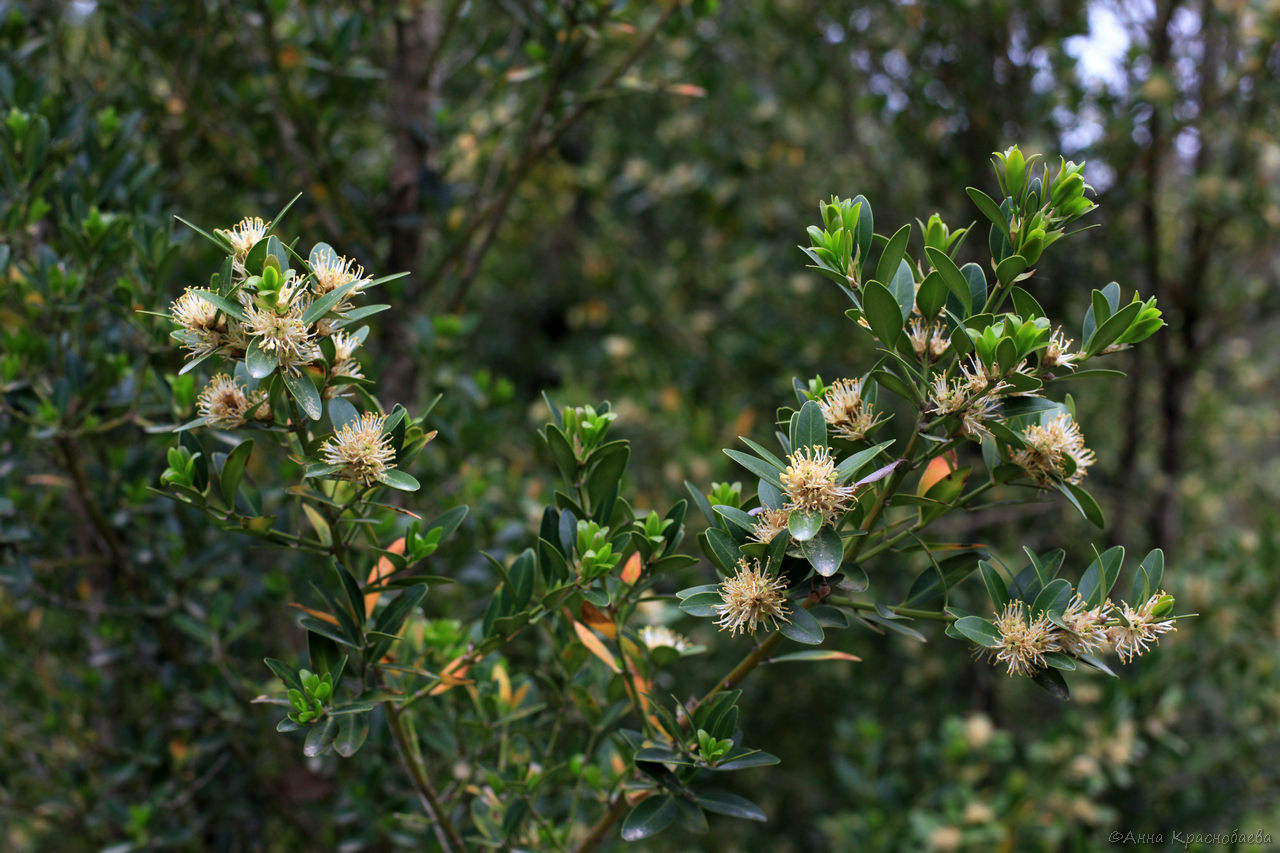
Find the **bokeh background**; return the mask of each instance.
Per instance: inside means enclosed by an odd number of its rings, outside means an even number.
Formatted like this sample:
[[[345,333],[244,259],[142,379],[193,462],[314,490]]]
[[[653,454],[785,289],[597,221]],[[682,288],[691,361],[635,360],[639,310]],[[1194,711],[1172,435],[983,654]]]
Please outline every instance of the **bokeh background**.
[[[1271,348],[1280,333],[1280,4],[1266,0],[1051,0],[1039,3],[908,0],[650,3],[501,0],[370,2],[0,2],[0,847],[15,850],[384,850],[422,845],[422,826],[396,814],[404,796],[381,731],[356,761],[307,761],[253,696],[274,689],[263,656],[300,657],[303,637],[287,607],[309,571],[152,494],[171,437],[152,428],[189,417],[195,390],[158,316],[185,285],[205,282],[214,256],[173,214],[211,229],[275,211],[300,191],[288,230],[330,243],[378,273],[411,271],[388,289],[370,346],[386,400],[418,406],[442,392],[432,423],[441,434],[418,467],[420,509],[472,505],[466,526],[430,569],[467,580],[437,606],[482,610],[485,572],[476,552],[527,541],[530,509],[549,490],[550,466],[535,450],[544,390],[560,403],[612,402],[632,451],[635,504],[664,507],[694,484],[743,478],[718,450],[745,434],[765,441],[796,377],[852,375],[870,350],[842,314],[844,296],[805,269],[798,249],[821,197],[867,195],[881,233],[938,211],[955,228],[977,220],[963,187],[991,188],[990,153],[1011,146],[1088,162],[1100,227],[1060,243],[1042,264],[1033,290],[1052,315],[1082,316],[1090,290],[1112,280],[1159,298],[1169,328],[1114,363],[1131,374],[1074,389],[1097,464],[1089,478],[1111,525],[1101,534],[1054,501],[973,518],[971,532],[1003,549],[1069,547],[1069,565],[1086,565],[1090,546],[1164,547],[1179,610],[1199,613],[1119,679],[1077,677],[1068,705],[970,659],[967,649],[930,630],[927,643],[864,632],[840,640],[863,664],[765,670],[746,684],[744,726],[784,764],[736,775],[772,818],[765,826],[718,820],[704,839],[667,832],[646,850],[1098,850],[1112,833],[1267,831],[1280,838],[1280,361]],[[683,661],[670,690],[694,693],[734,654]]]

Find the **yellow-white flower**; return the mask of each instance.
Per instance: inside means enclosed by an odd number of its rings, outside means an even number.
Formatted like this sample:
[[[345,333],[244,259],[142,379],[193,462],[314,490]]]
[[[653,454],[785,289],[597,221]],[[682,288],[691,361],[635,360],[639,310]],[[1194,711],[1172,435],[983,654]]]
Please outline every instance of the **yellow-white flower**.
[[[665,626],[655,625],[648,625],[641,629],[641,639],[647,648],[654,649],[661,647],[668,647],[681,652],[686,650],[690,645],[687,638]]]
[[[382,433],[386,416],[372,413],[362,413],[359,418],[347,423],[324,444],[321,450],[323,461],[330,465],[341,466],[338,475],[342,478],[369,485],[377,480],[394,463],[395,453],[389,436]]]
[[[1041,613],[1032,619],[1027,618],[1021,600],[1014,600],[1007,604],[995,621],[995,625],[1000,635],[999,643],[995,648],[995,659],[1007,666],[1009,675],[1031,676],[1046,666],[1045,654],[1060,650],[1056,628],[1045,614]]]
[[[275,354],[283,367],[293,368],[314,360],[317,354],[316,349],[312,341],[313,333],[302,319],[304,308],[300,305],[296,305],[283,313],[251,306],[245,310],[245,324],[247,332],[254,337],[262,349]]]
[[[1023,432],[1022,437],[1026,447],[1016,452],[1012,457],[1012,461],[1023,468],[1034,481],[1043,487],[1059,480],[1078,485],[1087,474],[1087,470],[1096,460],[1095,454],[1086,446],[1078,425],[1068,413],[1061,413],[1041,424],[1033,425]],[[1068,458],[1073,463],[1074,469],[1068,475]]]
[[[739,632],[754,633],[760,624],[774,626],[779,620],[788,621],[784,593],[787,584],[780,577],[771,577],[762,571],[758,560],[749,561],[742,557],[736,567],[736,573],[721,583],[720,593],[723,603],[712,606],[713,612],[720,616],[716,623],[721,630],[729,629],[732,637]]]
[[[335,350],[335,358],[332,373],[334,374],[358,379],[363,377],[361,366],[358,360],[354,358],[354,353],[360,344],[359,339],[354,335],[339,331],[334,333],[331,337]]]
[[[1077,594],[1063,613],[1061,618],[1068,631],[1059,631],[1059,644],[1064,652],[1074,655],[1093,655],[1107,642],[1106,631],[1107,623],[1111,615],[1111,604],[1108,600],[1093,608],[1088,608],[1082,597]]]
[[[836,464],[825,447],[814,446],[799,449],[788,457],[788,464],[780,479],[788,499],[786,509],[820,513],[828,520],[834,520],[846,507],[856,490],[854,486],[837,486]]]
[[[200,393],[197,398],[197,411],[212,427],[236,428],[244,424],[250,408],[250,398],[242,387],[228,374],[216,374]]]
[[[752,529],[751,538],[755,541],[767,544],[773,540],[778,534],[786,532],[788,523],[789,513],[786,509],[763,508],[755,515],[756,521]]]
[[[215,229],[215,231],[226,239],[230,245],[234,256],[234,267],[236,271],[243,274],[244,270],[244,261],[251,248],[266,236],[270,223],[264,222],[260,217],[246,217],[230,229]]]
[[[367,284],[364,269],[353,260],[330,253],[311,266],[315,283],[314,288],[317,295],[322,296],[354,281],[361,282],[353,289],[353,293],[357,293]]]
[[[174,322],[182,327],[183,345],[194,355],[203,355],[216,352],[225,341],[227,322],[225,316],[220,316],[217,308],[194,289],[188,287],[182,295],[171,303],[171,316]]]
[[[939,358],[948,350],[950,342],[945,332],[945,328],[940,324],[925,324],[923,318],[915,318],[910,321],[906,330],[907,336],[917,357],[923,358],[927,355],[930,362]]]
[[[1106,632],[1107,638],[1120,658],[1127,663],[1148,651],[1151,644],[1157,644],[1161,634],[1176,630],[1175,619],[1166,615],[1173,598],[1161,591],[1154,594],[1136,610],[1123,601],[1119,607],[1120,623],[1110,626]],[[1156,615],[1157,610],[1161,610],[1161,616]]]
[[[826,423],[833,427],[838,435],[849,440],[859,440],[865,438],[868,433],[880,420],[871,406],[862,399],[863,380],[840,379],[834,382],[819,402],[823,412]]]
[[[1048,345],[1043,352],[1041,359],[1042,368],[1065,367],[1073,367],[1075,361],[1079,359],[1079,354],[1068,352],[1073,339],[1066,339],[1060,327],[1052,334]]]

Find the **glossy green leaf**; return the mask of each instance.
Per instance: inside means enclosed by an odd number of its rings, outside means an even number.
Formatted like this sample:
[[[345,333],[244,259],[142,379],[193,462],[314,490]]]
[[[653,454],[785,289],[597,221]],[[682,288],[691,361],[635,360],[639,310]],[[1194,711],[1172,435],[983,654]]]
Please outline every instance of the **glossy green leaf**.
[[[802,608],[796,608],[789,616],[789,621],[779,623],[779,629],[784,636],[796,642],[809,645],[817,645],[823,642],[824,632],[821,626],[809,612]]]
[[[323,404],[319,392],[309,374],[305,371],[297,371],[283,370],[281,376],[290,394],[310,419],[319,420],[323,415]]]
[[[621,832],[624,841],[638,841],[652,836],[667,828],[677,818],[678,810],[672,796],[667,794],[655,794],[643,800],[630,811],[624,821]]]
[[[843,558],[843,542],[834,529],[828,526],[823,526],[810,538],[800,540],[803,553],[810,564],[818,574],[824,577],[830,577],[838,571]]]
[[[762,822],[767,821],[767,816],[758,806],[742,797],[727,792],[711,791],[703,791],[696,794],[696,801],[699,806],[709,811],[734,817]]]
[[[392,488],[402,491],[415,492],[420,489],[420,483],[412,476],[398,469],[387,469],[378,475],[378,481]]]

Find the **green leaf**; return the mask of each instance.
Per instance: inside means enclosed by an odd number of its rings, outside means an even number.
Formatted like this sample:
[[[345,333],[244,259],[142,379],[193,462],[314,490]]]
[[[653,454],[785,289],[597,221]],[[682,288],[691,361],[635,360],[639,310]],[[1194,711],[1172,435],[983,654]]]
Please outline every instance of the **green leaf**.
[[[978,188],[968,187],[966,191],[981,213],[1007,238],[1009,237],[1009,227],[1008,222],[998,204]]]
[[[339,731],[333,743],[335,751],[344,758],[350,758],[358,751],[367,739],[369,732],[369,719],[366,714],[352,714],[339,716],[338,727]]]
[[[696,794],[696,801],[699,806],[709,811],[734,817],[763,822],[767,820],[767,816],[758,806],[742,797],[727,792],[711,791],[704,791]]]
[[[886,243],[879,260],[874,278],[882,282],[889,282],[898,274],[913,226],[909,223],[900,228]],[[910,268],[908,265],[907,270],[908,276],[910,276]]]
[[[1000,613],[1010,601],[1011,597],[1004,580],[993,566],[984,560],[978,563],[985,586],[992,603],[994,612]]]
[[[890,292],[898,303],[904,324],[909,317],[915,304],[915,283],[913,274],[910,264],[905,260],[901,260],[896,273],[888,285]]]
[[[824,525],[813,537],[806,540],[800,540],[803,553],[816,572],[823,577],[830,577],[838,571],[843,558],[843,544],[838,533],[830,527]]]
[[[245,357],[245,364],[250,376],[255,379],[262,379],[269,375],[276,369],[278,361],[275,355],[264,350],[260,346],[256,338],[252,338],[247,345]]]
[[[729,506],[720,504],[713,506],[713,510],[725,520],[740,528],[746,532],[751,533],[754,529],[756,523],[756,519],[743,510]]]
[[[308,264],[312,267],[328,263],[335,263],[339,257],[338,253],[327,243],[319,242],[313,247],[308,256]]]
[[[827,448],[827,426],[821,405],[813,400],[808,400],[792,417],[790,425],[790,438],[793,452],[798,452],[803,448],[814,447]]]
[[[335,431],[341,430],[343,426],[359,419],[359,412],[349,401],[341,397],[334,397],[327,402],[330,421]]]
[[[742,556],[737,543],[730,534],[722,529],[714,527],[706,529],[702,535],[711,553],[709,554],[724,572],[732,572],[734,567]]]
[[[956,297],[962,308],[964,317],[972,316],[973,310],[972,291],[969,283],[957,265],[945,252],[933,247],[926,247],[926,253],[930,262],[941,276],[949,291]]]
[[[412,476],[398,469],[387,469],[378,475],[377,479],[383,484],[400,491],[415,492],[420,489],[420,483]]]
[[[330,747],[337,736],[339,727],[336,719],[331,717],[322,722],[311,727],[304,743],[303,753],[306,757],[316,757],[324,754]]]
[[[682,599],[679,605],[679,609],[689,615],[699,618],[707,618],[715,615],[713,607],[724,603],[722,596],[716,591],[696,593]]]
[[[1059,671],[1053,668],[1047,668],[1037,672],[1032,678],[1035,683],[1062,701],[1068,701],[1070,697],[1068,687],[1065,680]]]
[[[894,443],[894,440],[888,440],[853,454],[841,461],[836,470],[838,483],[844,483],[854,478],[864,467],[870,463],[884,450]]]
[[[254,444],[253,439],[247,439],[241,443],[228,454],[219,475],[221,493],[228,506],[235,507],[235,496],[242,478],[247,462],[251,454]]]
[[[1130,600],[1134,606],[1139,606],[1147,600],[1153,594],[1158,591],[1163,580],[1164,562],[1164,557],[1162,549],[1155,549],[1147,554],[1135,573],[1131,589]]]
[[[1083,574],[1077,590],[1089,609],[1101,605],[1113,588],[1121,572],[1125,551],[1124,547],[1116,546],[1105,551],[1092,562]]]
[[[1047,583],[1038,594],[1031,606],[1031,612],[1033,616],[1042,612],[1060,614],[1069,606],[1072,596],[1072,588],[1070,582],[1063,578],[1056,578]]]
[[[726,448],[723,452],[732,459],[760,478],[781,491],[783,490],[778,470],[768,463],[758,458],[742,452]],[[714,522],[714,515],[708,514],[709,519]],[[706,510],[710,513],[709,503]],[[704,497],[702,503],[706,502]]]
[[[817,645],[823,643],[824,635],[822,627],[808,611],[802,608],[797,608],[790,616],[790,621],[779,623],[779,629],[784,636],[796,642],[809,645]]]
[[[864,285],[862,294],[864,314],[873,334],[888,348],[894,348],[902,334],[903,318],[897,301],[885,285],[873,280]]]
[[[734,771],[752,767],[776,765],[780,763],[780,759],[769,753],[758,750],[754,750],[738,747],[733,750],[720,762],[710,769],[717,771]]]
[[[245,318],[242,307],[239,303],[208,290],[196,290],[195,292],[207,301],[229,316],[239,321],[243,322]]]
[[[1027,267],[1027,260],[1021,255],[1016,254],[1006,258],[996,266],[996,276],[999,283],[1004,286],[1008,285],[1024,272]]]
[[[792,510],[788,517],[788,529],[793,539],[802,543],[814,537],[822,526],[825,520],[821,513],[802,510]]]
[[[926,568],[916,578],[902,603],[904,607],[915,608],[944,597],[947,592],[968,577],[979,565],[978,554],[966,554],[945,560],[937,565]]]
[[[655,794],[643,800],[630,811],[624,821],[621,832],[624,841],[636,841],[655,835],[669,826],[677,817],[678,809],[672,796],[667,794]]]
[[[286,370],[281,372],[281,376],[290,394],[311,420],[319,420],[323,415],[323,404],[320,394],[310,376],[306,371],[295,372]]]
[[[987,648],[996,648],[999,644],[1001,636],[995,625],[989,620],[976,616],[966,616],[953,623],[957,631],[970,640]]]
[[[1075,671],[1077,668],[1076,660],[1069,655],[1061,652],[1046,652],[1045,657],[1047,664],[1055,669],[1063,671]]]
[[[916,294],[917,305],[925,320],[932,320],[945,304],[949,291],[941,275],[935,271],[931,271],[923,280]]]
[[[356,280],[348,283],[326,294],[310,304],[301,317],[301,321],[305,324],[310,325],[323,317],[343,299],[352,292],[360,282]]]
[[[1058,484],[1058,488],[1081,513],[1086,519],[1099,528],[1105,528],[1105,518],[1100,507],[1089,493],[1081,487],[1074,484],[1064,482]]]
[[[1092,357],[1120,338],[1128,329],[1142,309],[1142,302],[1133,301],[1113,314],[1095,330],[1093,334],[1085,342],[1083,349],[1085,358]]]
[[[230,245],[225,239],[210,233],[179,216],[174,215],[174,218],[199,234],[219,248],[223,252],[230,253],[231,249]]]
[[[808,649],[771,657],[768,663],[790,662],[836,661],[858,662],[862,660],[856,656],[842,651],[827,649]]]

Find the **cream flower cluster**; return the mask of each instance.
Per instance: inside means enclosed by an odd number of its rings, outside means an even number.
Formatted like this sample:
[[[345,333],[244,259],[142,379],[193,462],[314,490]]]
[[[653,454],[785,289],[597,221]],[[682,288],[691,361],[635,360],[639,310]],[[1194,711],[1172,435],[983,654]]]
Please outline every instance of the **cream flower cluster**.
[[[1149,650],[1163,634],[1176,630],[1175,618],[1167,614],[1173,599],[1161,590],[1137,608],[1122,602],[1118,607],[1108,600],[1090,609],[1078,594],[1056,622],[1046,613],[1030,614],[1021,600],[1008,602],[994,622],[1000,639],[991,651],[996,661],[1006,666],[1010,675],[1033,676],[1048,665],[1046,655],[1055,652],[1064,652],[1073,656],[1094,655],[1109,645],[1126,664]]]

